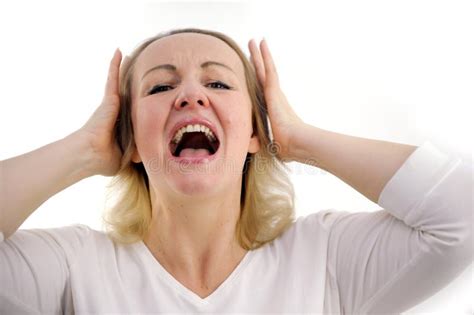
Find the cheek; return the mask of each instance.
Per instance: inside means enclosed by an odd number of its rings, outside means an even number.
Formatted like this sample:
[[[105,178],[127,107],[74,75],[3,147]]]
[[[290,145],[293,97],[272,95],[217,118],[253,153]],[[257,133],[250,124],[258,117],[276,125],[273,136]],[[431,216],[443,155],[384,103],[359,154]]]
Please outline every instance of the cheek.
[[[149,150],[155,148],[157,144],[159,144],[162,139],[165,122],[167,116],[163,106],[158,105],[148,100],[138,102],[132,119],[134,124],[135,140],[139,151]]]
[[[250,104],[246,104],[245,100],[242,100],[231,103],[233,104],[226,103],[229,105],[222,109],[221,114],[221,121],[225,130],[227,130],[229,134],[228,135],[234,140],[238,140],[238,142],[247,143],[250,136],[252,132],[251,117],[251,113]]]

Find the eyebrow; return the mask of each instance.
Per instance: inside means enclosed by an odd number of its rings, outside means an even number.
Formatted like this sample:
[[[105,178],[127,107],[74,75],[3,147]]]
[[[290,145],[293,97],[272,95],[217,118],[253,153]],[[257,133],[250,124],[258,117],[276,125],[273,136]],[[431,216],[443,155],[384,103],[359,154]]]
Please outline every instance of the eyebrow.
[[[171,64],[162,64],[153,67],[145,72],[141,80],[143,80],[150,72],[158,70],[165,70],[173,72],[177,72],[177,67]],[[225,68],[229,70],[235,74],[234,70],[230,67],[222,63],[214,61],[208,61],[201,64],[201,68],[203,69],[207,68],[211,66],[219,66]]]

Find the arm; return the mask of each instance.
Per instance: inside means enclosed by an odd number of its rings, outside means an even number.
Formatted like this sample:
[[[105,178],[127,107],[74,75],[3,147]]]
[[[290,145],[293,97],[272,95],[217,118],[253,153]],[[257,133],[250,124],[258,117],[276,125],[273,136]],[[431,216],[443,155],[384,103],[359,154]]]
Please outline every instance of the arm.
[[[414,152],[389,181],[381,193],[378,204],[384,209],[373,212],[348,213],[337,220],[332,227],[328,244],[328,270],[331,283],[338,295],[336,299],[345,313],[368,314],[397,314],[410,308],[428,298],[447,285],[472,263],[472,205],[469,201],[472,197],[474,173],[472,163],[464,162],[458,157],[441,152],[429,142],[425,142]]]
[[[304,123],[292,109],[280,88],[277,71],[268,47],[265,41],[260,42],[260,51],[252,39],[249,43],[249,49],[251,53],[251,59],[256,71],[257,76],[264,89],[264,93],[273,136],[279,150],[278,154],[281,159],[287,161],[297,161],[319,167],[335,175],[372,201],[377,202],[381,191],[387,182],[416,148],[415,146],[362,138],[341,134],[321,129]]]
[[[73,184],[93,174],[92,165],[93,157],[86,138],[76,132],[64,138],[28,153],[12,158],[0,162],[2,189],[1,194],[2,214],[0,222],[0,230],[6,238],[13,234],[24,221],[44,202],[52,196]]]
[[[103,101],[83,127],[66,137],[36,150],[16,157],[5,160],[0,162],[0,241],[12,235],[30,214],[53,195],[84,178],[97,174],[106,175],[114,175],[119,169],[121,158],[121,152],[113,134],[115,125],[119,110],[119,104],[118,85],[121,54],[118,49],[111,61]]]
[[[408,145],[384,141],[361,138],[328,131],[303,123],[297,130],[289,148],[289,155],[292,160],[314,165],[331,173],[344,181],[373,202],[377,203],[382,190],[390,179],[417,147]]]
[[[76,257],[85,256],[84,251],[91,247],[91,230],[85,226],[75,225],[59,228],[37,229],[20,229],[0,244],[0,314],[73,314],[70,290],[70,271],[77,262]]]
[[[345,314],[374,314],[399,313],[426,299],[451,281],[472,262],[472,191],[474,176],[472,164],[440,151],[428,142],[419,147],[344,135],[324,130],[304,124],[292,110],[279,86],[277,73],[266,43],[261,42],[261,54],[251,40],[249,46],[258,77],[263,86],[274,138],[281,159],[298,161],[320,167],[334,174],[371,200],[383,207],[380,211],[338,214],[329,234],[327,266],[328,280],[336,295],[332,300],[339,304],[333,307]]]

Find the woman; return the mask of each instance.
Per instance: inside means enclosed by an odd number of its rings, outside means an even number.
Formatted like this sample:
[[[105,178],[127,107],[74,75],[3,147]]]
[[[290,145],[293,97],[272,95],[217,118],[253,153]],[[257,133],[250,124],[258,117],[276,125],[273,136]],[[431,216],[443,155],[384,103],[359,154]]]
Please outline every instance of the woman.
[[[421,147],[353,137],[324,130],[305,124],[292,110],[279,86],[276,69],[265,41],[249,43],[253,67],[233,41],[221,33],[195,29],[184,29],[163,34],[145,41],[121,65],[121,54],[117,50],[111,62],[103,102],[83,127],[65,138],[32,152],[2,162],[2,203],[4,214],[0,226],[4,239],[0,246],[0,307],[4,312],[129,313],[194,312],[231,313],[398,313],[416,305],[450,282],[472,262],[472,206],[469,202],[473,179],[472,165],[426,142]],[[107,214],[107,234],[80,225],[48,230],[16,230],[30,213],[51,196],[78,181],[94,174],[116,175],[114,184],[120,194],[116,204]],[[282,161],[297,161],[317,166],[334,174],[384,209],[372,213],[350,213],[327,210],[293,220],[293,189],[285,175]],[[266,118],[267,112],[273,136],[272,142]]]

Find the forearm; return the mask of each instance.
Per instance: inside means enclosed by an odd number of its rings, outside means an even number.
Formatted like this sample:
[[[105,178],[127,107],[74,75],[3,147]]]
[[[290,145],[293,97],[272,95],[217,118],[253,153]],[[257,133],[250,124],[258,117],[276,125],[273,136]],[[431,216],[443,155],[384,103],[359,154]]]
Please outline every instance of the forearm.
[[[62,139],[25,154],[5,160],[0,162],[0,184],[1,188],[0,195],[1,210],[0,215],[0,230],[6,238],[15,232],[31,213],[52,196],[71,185],[93,174],[90,164],[91,159],[86,140],[77,133],[73,133]]]
[[[376,204],[385,185],[417,147],[415,146],[378,140],[368,139],[346,135],[325,130],[305,124],[293,138],[290,150],[291,159],[297,161],[319,167],[333,174],[351,186]]]

